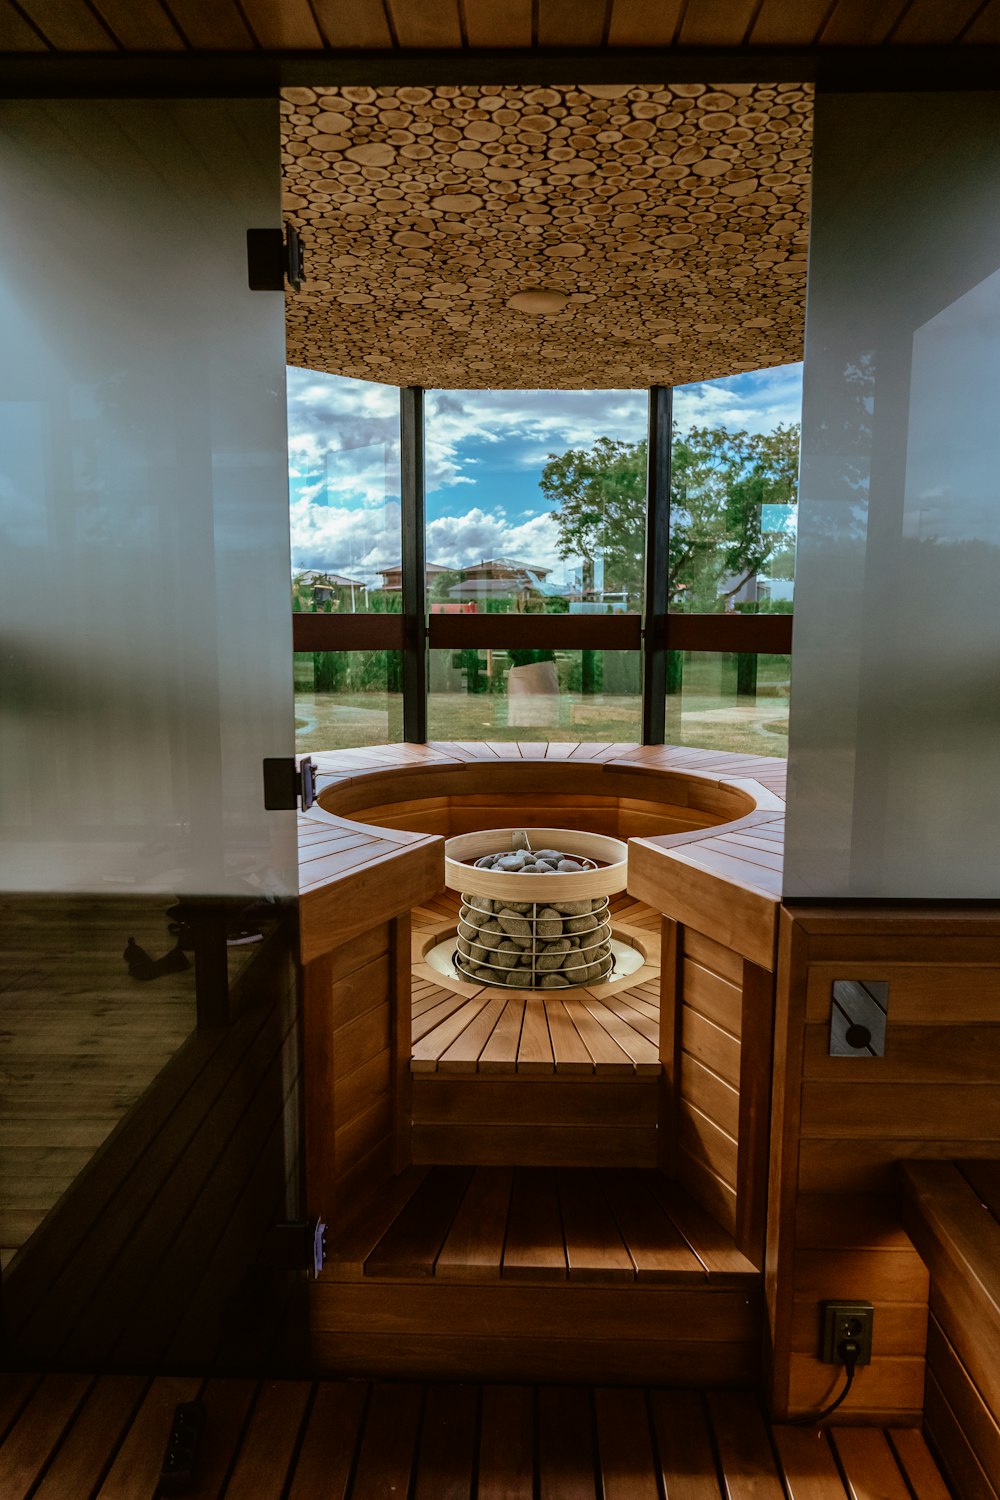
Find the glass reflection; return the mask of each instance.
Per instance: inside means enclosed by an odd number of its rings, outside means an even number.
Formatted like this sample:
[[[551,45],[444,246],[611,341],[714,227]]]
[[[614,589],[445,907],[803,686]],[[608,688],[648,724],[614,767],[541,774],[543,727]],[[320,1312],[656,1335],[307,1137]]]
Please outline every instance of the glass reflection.
[[[636,741],[641,735],[641,657],[637,651],[470,650],[430,652],[430,688],[428,704],[428,737],[437,740],[559,740]]]
[[[621,613],[641,609],[645,529],[647,393],[643,391],[477,391],[429,391],[426,404],[428,599],[432,613]]]

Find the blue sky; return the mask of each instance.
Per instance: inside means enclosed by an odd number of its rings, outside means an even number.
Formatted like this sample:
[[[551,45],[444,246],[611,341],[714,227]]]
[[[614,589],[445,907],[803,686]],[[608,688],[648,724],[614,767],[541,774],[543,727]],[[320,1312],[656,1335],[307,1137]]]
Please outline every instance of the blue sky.
[[[552,568],[559,578],[568,566],[558,559],[556,526],[537,479],[549,455],[589,445],[602,434],[633,443],[645,434],[646,391],[477,391],[428,392],[426,398],[428,559],[454,568],[495,556],[511,556]],[[363,581],[375,581],[378,569],[399,560],[398,389],[292,368],[288,369],[288,399],[293,568],[332,570]],[[801,365],[795,364],[675,389],[674,418],[678,431],[696,424],[762,432],[799,420],[801,405]]]

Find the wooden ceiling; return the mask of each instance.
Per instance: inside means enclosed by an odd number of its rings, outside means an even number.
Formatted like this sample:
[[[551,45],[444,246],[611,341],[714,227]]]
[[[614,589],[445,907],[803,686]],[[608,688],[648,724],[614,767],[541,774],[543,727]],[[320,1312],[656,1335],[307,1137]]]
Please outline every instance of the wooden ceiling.
[[[286,217],[300,229],[306,251],[306,283],[286,304],[289,363],[346,375],[426,388],[566,388],[674,385],[790,362],[801,358],[813,93],[803,84],[668,85],[598,85],[286,89],[282,93]]]
[[[400,49],[715,47],[774,48],[977,45],[1000,44],[1000,0],[0,0],[0,52],[139,52]]]

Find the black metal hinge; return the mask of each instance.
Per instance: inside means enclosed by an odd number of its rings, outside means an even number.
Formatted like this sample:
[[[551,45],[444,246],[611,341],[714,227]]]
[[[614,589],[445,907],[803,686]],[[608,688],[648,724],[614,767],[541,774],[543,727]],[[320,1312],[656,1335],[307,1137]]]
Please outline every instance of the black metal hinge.
[[[296,292],[300,291],[304,273],[302,241],[297,231],[292,225],[286,225],[284,231],[279,228],[247,230],[248,285],[252,291],[283,291],[286,281]]]
[[[316,767],[310,756],[304,756],[297,763],[295,757],[272,757],[263,759],[264,805],[266,810],[295,810],[300,807],[305,812],[315,803],[316,779]]]
[[[281,1223],[272,1227],[264,1247],[262,1258],[265,1264],[287,1270],[306,1270],[314,1277],[319,1277],[325,1263],[326,1253],[326,1224],[321,1218],[314,1218],[307,1221]]]

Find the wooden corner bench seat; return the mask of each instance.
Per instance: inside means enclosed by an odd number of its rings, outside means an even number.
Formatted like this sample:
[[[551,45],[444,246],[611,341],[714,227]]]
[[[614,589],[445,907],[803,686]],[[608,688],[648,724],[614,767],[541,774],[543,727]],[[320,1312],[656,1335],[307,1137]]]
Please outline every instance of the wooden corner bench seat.
[[[930,1319],[928,1335],[925,1416],[926,1429],[960,1500],[996,1500],[1000,1493],[1000,1160],[930,1161],[902,1162],[903,1223],[930,1272]]]

